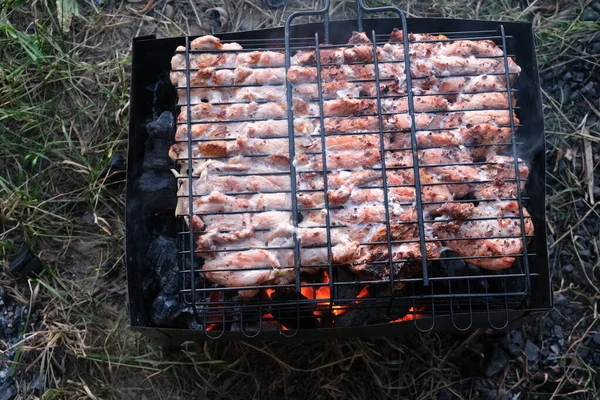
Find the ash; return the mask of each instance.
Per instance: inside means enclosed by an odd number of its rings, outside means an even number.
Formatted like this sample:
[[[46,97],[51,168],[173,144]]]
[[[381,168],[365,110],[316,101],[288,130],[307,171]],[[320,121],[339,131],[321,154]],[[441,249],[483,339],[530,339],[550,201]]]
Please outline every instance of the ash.
[[[29,309],[28,305],[16,301],[6,294],[4,288],[0,285],[0,354],[2,354],[2,359],[15,362],[18,348],[17,344],[22,340],[24,334],[34,331],[40,319],[38,311]],[[17,393],[17,388],[15,385],[15,380],[10,375],[10,362],[2,362],[0,365],[0,398],[5,399],[10,399],[15,397]],[[32,371],[20,373],[28,375],[25,380],[31,382],[39,369],[35,367]]]

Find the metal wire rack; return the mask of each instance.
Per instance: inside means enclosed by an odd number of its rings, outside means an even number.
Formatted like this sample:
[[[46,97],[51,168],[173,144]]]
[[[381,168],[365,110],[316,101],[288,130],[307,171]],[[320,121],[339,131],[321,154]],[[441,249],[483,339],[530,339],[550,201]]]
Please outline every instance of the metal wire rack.
[[[352,46],[347,44],[329,44],[329,1],[325,0],[322,10],[293,13],[286,21],[284,39],[235,41],[244,49],[226,50],[191,50],[190,38],[186,38],[184,52],[186,85],[177,87],[178,92],[185,97],[184,119],[176,123],[186,128],[187,139],[175,141],[185,146],[187,154],[177,161],[188,166],[177,179],[188,186],[187,192],[178,196],[186,201],[186,212],[180,216],[178,237],[180,276],[180,298],[183,304],[188,305],[209,337],[217,338],[227,330],[238,330],[248,337],[257,336],[265,326],[275,327],[283,336],[293,336],[299,329],[335,327],[337,318],[354,310],[380,310],[392,323],[412,319],[420,331],[434,329],[436,315],[451,315],[455,329],[466,330],[472,326],[474,311],[505,310],[505,326],[509,323],[508,310],[522,307],[530,291],[530,280],[538,275],[528,267],[536,254],[528,250],[525,224],[528,216],[523,212],[529,198],[521,193],[522,181],[520,173],[518,126],[513,113],[518,112],[519,93],[513,86],[516,76],[509,68],[509,58],[516,39],[506,34],[502,25],[495,31],[430,32],[447,35],[448,39],[410,40],[408,34],[403,35],[403,59],[391,62],[404,65],[406,90],[404,94],[388,94],[381,91],[381,84],[395,79],[380,76],[381,61],[377,58],[378,47],[386,43],[390,32],[367,32],[373,47],[373,77],[369,79],[352,79],[347,82],[374,82],[375,94],[361,97],[375,102],[377,112],[359,117],[377,117],[376,129],[358,132],[327,131],[324,104],[322,71],[335,65],[321,63],[321,51]],[[506,84],[506,90],[484,91],[507,93],[508,108],[486,109],[508,111],[510,118],[511,141],[505,143],[483,144],[464,144],[464,148],[509,147],[514,165],[515,177],[505,182],[516,186],[515,196],[500,199],[519,202],[518,216],[502,218],[516,220],[520,226],[520,236],[486,236],[485,239],[519,239],[522,244],[522,254],[512,255],[516,260],[511,268],[500,271],[488,271],[467,266],[463,261],[476,258],[498,258],[492,255],[460,256],[446,251],[439,257],[427,258],[427,243],[478,239],[474,238],[429,238],[425,231],[426,224],[436,222],[424,211],[424,207],[441,204],[446,201],[423,201],[422,188],[456,184],[447,182],[420,182],[421,170],[434,167],[454,167],[458,163],[420,165],[419,150],[456,146],[418,146],[417,135],[423,131],[452,130],[447,127],[421,129],[416,121],[415,97],[438,95],[434,94],[414,95],[414,82],[435,77],[412,72],[409,48],[420,43],[454,42],[460,40],[492,40],[503,50],[502,56],[492,57],[503,61],[503,71],[485,74],[501,76]],[[241,172],[220,172],[219,176],[239,177],[256,176],[279,176],[289,179],[289,189],[257,190],[245,189],[224,193],[230,197],[269,193],[290,195],[290,206],[274,210],[289,213],[294,228],[291,245],[265,248],[270,251],[292,251],[294,280],[289,284],[222,287],[204,279],[201,270],[203,260],[196,253],[197,232],[193,229],[195,217],[254,214],[265,210],[219,211],[198,215],[193,204],[202,194],[194,192],[191,182],[198,177],[191,166],[206,159],[228,159],[233,156],[195,156],[195,145],[217,139],[193,138],[192,125],[245,123],[269,120],[287,122],[287,133],[257,139],[288,139],[290,160],[296,160],[296,140],[300,136],[295,129],[293,86],[285,77],[292,66],[292,55],[300,51],[315,51],[317,97],[308,101],[318,104],[318,115],[304,118],[316,121],[319,130],[308,135],[320,141],[320,150],[303,154],[321,158],[321,169],[299,170],[294,162],[290,162],[289,169],[276,172],[253,173]],[[378,138],[381,164],[370,168],[380,174],[380,185],[369,184],[358,187],[382,190],[385,219],[378,222],[386,228],[386,240],[378,242],[361,242],[361,246],[385,245],[388,255],[393,253],[393,246],[405,243],[418,242],[422,257],[415,264],[420,273],[402,277],[397,274],[398,264],[412,261],[389,258],[371,263],[386,270],[388,275],[376,280],[361,279],[333,262],[332,232],[345,226],[332,224],[331,215],[340,208],[328,203],[329,176],[336,171],[328,168],[326,138],[335,135],[370,135]],[[271,85],[285,89],[285,114],[274,118],[258,118],[219,120],[193,120],[192,107],[202,102],[192,102],[192,91],[196,89],[222,89],[265,86],[265,83],[193,85],[192,76],[199,70],[190,62],[197,53],[224,55],[259,50],[285,53],[284,78]],[[312,227],[325,229],[326,244],[304,247],[296,235],[300,221],[306,213],[325,210],[324,224]],[[415,189],[415,201],[400,205],[415,206],[417,219],[409,222],[395,220],[390,209],[389,189],[409,186]],[[383,119],[392,114],[383,111],[382,100],[396,98],[407,98],[408,129],[386,129]],[[291,26],[296,17],[322,15],[324,27],[324,37],[291,37]],[[396,7],[369,8],[358,0],[357,29],[362,30],[364,13],[394,12],[398,17],[398,29],[408,33],[405,14]],[[327,249],[327,263],[309,266],[322,268],[317,274],[307,274],[308,268],[302,262],[303,251],[310,248]],[[418,239],[394,240],[391,233],[391,224],[418,225]],[[386,153],[409,152],[413,164],[406,167],[386,166]],[[384,136],[402,132],[410,136],[410,147],[386,147]],[[388,183],[389,171],[412,170],[414,182],[398,185]],[[324,207],[307,208],[298,203],[298,196],[304,194],[323,194]],[[298,179],[307,174],[321,177],[322,188],[298,189]],[[255,290],[261,292],[251,300],[241,301],[236,297],[239,290]],[[214,250],[203,250],[202,254],[245,251],[250,248],[225,247]],[[483,204],[497,199],[462,198],[453,202]],[[473,111],[469,109],[455,110],[426,111],[432,115]],[[493,181],[478,179],[458,182],[462,185],[477,185]],[[485,160],[459,164],[465,166],[495,165]],[[442,79],[472,76],[468,74],[444,74],[436,77]],[[467,315],[467,325],[455,323],[454,315]],[[258,159],[271,156],[265,152],[246,156]],[[430,325],[422,326],[420,316],[429,316]],[[262,266],[244,269],[250,271],[271,268]],[[227,142],[237,139],[225,137],[217,140]],[[498,217],[482,217],[474,220],[492,220]],[[445,96],[459,95],[459,92],[447,92]],[[223,106],[241,103],[223,102]],[[231,267],[221,272],[237,270]],[[219,69],[235,69],[228,66]]]

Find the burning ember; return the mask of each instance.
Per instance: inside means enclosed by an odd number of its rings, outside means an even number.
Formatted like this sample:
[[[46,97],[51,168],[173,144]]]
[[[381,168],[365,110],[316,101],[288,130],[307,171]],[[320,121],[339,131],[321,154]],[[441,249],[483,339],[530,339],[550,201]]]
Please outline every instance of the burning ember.
[[[410,307],[408,313],[404,316],[400,318],[391,321],[388,323],[394,323],[412,320],[422,318],[425,316],[422,314],[417,314],[417,311],[422,311],[422,309],[418,309],[418,310],[413,307]]]
[[[329,286],[312,287],[308,286],[301,287],[301,292],[307,299],[325,299],[330,301],[324,302],[319,302],[317,306],[328,306],[331,299],[331,291]],[[332,313],[337,316],[343,314],[346,310],[348,306],[346,305],[332,305]],[[356,298],[363,298],[369,295],[368,285],[365,285]],[[324,272],[323,284],[327,284],[331,281],[328,273]],[[316,316],[320,316],[326,314],[322,311],[317,309],[313,312]],[[309,283],[302,281],[303,285]]]

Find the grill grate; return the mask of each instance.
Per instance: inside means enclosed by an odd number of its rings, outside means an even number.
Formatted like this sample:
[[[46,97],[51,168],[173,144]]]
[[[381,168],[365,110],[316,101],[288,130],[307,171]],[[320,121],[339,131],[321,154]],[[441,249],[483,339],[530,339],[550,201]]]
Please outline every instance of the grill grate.
[[[418,330],[427,331],[434,328],[436,314],[450,315],[456,329],[467,330],[473,325],[473,311],[503,310],[506,314],[504,328],[509,322],[509,310],[522,307],[530,290],[530,279],[539,275],[530,272],[529,263],[536,253],[527,251],[528,238],[524,228],[527,217],[523,211],[524,202],[530,199],[516,189],[516,197],[500,199],[518,201],[519,216],[502,218],[518,220],[521,228],[520,236],[488,236],[484,239],[517,238],[523,242],[523,253],[514,256],[517,260],[510,269],[494,272],[479,269],[458,273],[453,272],[452,263],[475,258],[494,258],[498,256],[445,256],[427,259],[426,243],[445,241],[449,239],[425,238],[425,224],[435,222],[424,217],[423,206],[446,203],[443,201],[422,201],[421,187],[445,185],[449,182],[420,183],[421,168],[452,166],[457,164],[419,165],[418,151],[430,148],[448,148],[456,146],[417,146],[417,134],[420,130],[415,121],[413,81],[432,77],[411,77],[409,47],[417,43],[453,42],[457,40],[494,40],[503,51],[504,72],[486,74],[504,76],[507,90],[485,91],[507,93],[509,108],[497,108],[510,113],[511,142],[488,144],[465,144],[464,148],[494,146],[510,146],[514,163],[515,177],[505,181],[521,187],[518,154],[519,142],[515,136],[518,126],[512,113],[520,109],[512,101],[518,91],[512,87],[508,61],[510,45],[514,45],[514,38],[506,35],[502,24],[498,31],[465,31],[432,33],[448,35],[449,39],[409,41],[408,35],[403,35],[404,60],[394,62],[404,63],[406,74],[406,93],[411,129],[385,130],[383,116],[393,114],[383,112],[382,99],[405,97],[381,93],[380,83],[392,79],[379,77],[380,62],[377,57],[377,47],[387,41],[389,33],[370,32],[373,49],[374,79],[352,79],[347,82],[375,82],[376,95],[360,98],[376,100],[377,113],[360,117],[378,117],[378,130],[362,132],[326,132],[325,125],[322,69],[330,65],[321,63],[321,52],[325,49],[351,47],[352,45],[329,44],[329,0],[322,10],[293,13],[285,24],[285,39],[237,40],[244,50],[191,50],[189,37],[185,41],[185,65],[186,85],[177,87],[178,92],[185,91],[187,118],[177,125],[187,125],[187,140],[178,141],[187,145],[187,156],[176,161],[192,166],[194,162],[206,159],[227,159],[232,156],[215,157],[193,156],[193,149],[196,144],[215,140],[192,138],[192,125],[218,122],[211,120],[193,121],[191,109],[193,105],[191,90],[202,89],[265,86],[260,84],[192,86],[191,73],[198,70],[190,65],[194,53],[228,54],[260,50],[285,51],[285,73],[291,68],[291,54],[301,50],[316,51],[316,61],[318,97],[310,100],[318,104],[319,115],[307,118],[318,119],[320,132],[309,135],[320,140],[322,150],[304,154],[322,157],[322,169],[298,171],[292,162],[289,171],[261,173],[229,173],[222,176],[276,175],[289,176],[291,190],[245,191],[224,193],[234,196],[264,193],[285,193],[291,196],[291,207],[272,211],[291,212],[293,226],[297,229],[301,212],[322,210],[318,208],[299,207],[297,195],[303,193],[324,193],[325,224],[326,244],[314,248],[326,248],[328,262],[325,266],[329,280],[302,277],[301,245],[294,229],[293,246],[271,247],[267,250],[286,249],[294,251],[295,282],[289,284],[241,287],[220,287],[205,280],[200,272],[202,260],[194,255],[195,237],[193,226],[195,195],[191,183],[195,176],[191,167],[178,180],[188,183],[188,193],[177,196],[187,200],[187,212],[180,217],[178,238],[181,291],[180,296],[182,303],[190,306],[208,336],[217,338],[235,325],[247,337],[259,335],[264,323],[274,322],[283,336],[292,336],[300,329],[308,327],[334,327],[337,313],[360,309],[384,309],[393,321],[407,313],[431,316],[430,326],[421,326],[419,318],[412,318]],[[421,277],[403,278],[395,277],[393,257],[370,264],[386,264],[389,271],[387,280],[364,280],[342,271],[333,263],[331,233],[344,225],[331,226],[330,212],[339,208],[329,204],[327,175],[332,172],[327,165],[326,136],[378,135],[381,166],[370,168],[381,173],[382,186],[361,186],[357,188],[382,189],[384,198],[386,241],[360,244],[385,244],[390,255],[393,245],[416,240],[392,240],[388,193],[391,188],[410,187],[415,188],[419,236],[418,241],[422,253]],[[309,15],[322,15],[324,20],[324,45],[319,36],[294,38],[290,34],[293,19]],[[290,161],[295,159],[297,136],[294,128],[293,85],[285,78],[287,117],[269,120],[287,120],[288,135],[267,138],[289,140]],[[271,290],[287,289],[292,297],[262,298],[241,302],[234,298],[237,291],[250,289]],[[404,14],[396,7],[368,8],[358,0],[358,29],[362,31],[363,13],[396,12],[403,32],[408,32]],[[408,167],[386,167],[385,154],[392,151],[410,151],[413,163]],[[413,169],[415,185],[390,185],[387,180],[387,171]],[[303,174],[320,174],[323,178],[323,189],[298,189],[296,179]],[[385,147],[384,135],[409,131],[411,139],[411,147]],[[309,298],[299,295],[326,289],[330,292],[327,298]],[[262,211],[220,211],[201,215],[254,214]],[[218,120],[219,124],[267,120],[258,118],[239,120]],[[467,315],[468,324],[459,327],[454,315]],[[202,251],[207,253],[241,251],[250,247]],[[459,164],[477,166],[496,164],[488,161]],[[482,184],[493,180],[462,181],[461,184]],[[458,112],[450,110],[426,111],[431,114]],[[455,203],[472,203],[474,199],[457,199]],[[439,77],[444,78],[477,75],[455,74]],[[247,157],[267,157],[271,154],[253,154]],[[480,204],[498,199],[476,199]],[[411,222],[394,221],[394,224],[415,224]],[[392,290],[398,285],[405,287],[402,291]],[[453,129],[445,128],[425,129],[431,131]],[[490,220],[496,218],[486,217],[471,220]],[[361,291],[367,293],[364,297],[356,298]],[[474,240],[474,238],[455,238],[454,240]],[[258,270],[266,267],[255,267],[246,270]],[[237,270],[224,268],[218,271]],[[217,139],[227,141],[236,138]]]

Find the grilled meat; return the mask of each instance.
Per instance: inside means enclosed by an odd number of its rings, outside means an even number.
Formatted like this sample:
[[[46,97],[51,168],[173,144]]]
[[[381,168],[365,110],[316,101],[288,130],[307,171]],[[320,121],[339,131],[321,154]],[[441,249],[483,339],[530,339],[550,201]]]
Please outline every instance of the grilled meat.
[[[477,207],[470,203],[447,203],[438,209],[438,212],[454,219],[447,222],[443,221],[434,223],[433,230],[440,237],[444,239],[447,246],[460,256],[467,257],[466,261],[485,269],[496,270],[510,268],[515,261],[515,257],[523,253],[523,246],[519,206],[516,201],[504,202],[503,201],[480,203]],[[523,208],[525,234],[530,236],[533,232],[533,224],[527,211]],[[467,258],[469,257],[485,257],[483,258]],[[470,241],[469,238],[477,238]]]
[[[305,50],[294,53],[286,75],[284,52],[269,51],[245,51],[238,43],[224,43],[211,35],[192,40],[189,64],[183,47],[179,47],[172,60],[171,82],[178,87],[180,112],[173,146],[168,154],[181,165],[176,214],[186,216],[197,236],[196,252],[205,259],[204,277],[223,286],[239,288],[240,297],[247,298],[257,293],[256,287],[266,284],[284,285],[294,281],[294,234],[298,239],[302,271],[308,272],[332,263],[345,265],[364,279],[387,281],[392,275],[396,281],[420,275],[422,258],[438,258],[444,245],[474,264],[487,269],[509,268],[523,248],[519,239],[487,239],[484,235],[520,236],[520,228],[508,217],[518,215],[518,203],[501,200],[517,196],[513,158],[500,155],[512,140],[511,122],[518,125],[517,116],[509,114],[503,53],[491,40],[451,40],[442,35],[408,34],[413,96],[412,108],[407,95],[403,32],[394,30],[388,43],[373,45],[366,34],[355,31],[346,46],[322,46],[319,52],[322,83],[317,84],[317,51]],[[419,194],[425,218],[436,222],[425,225],[426,255],[422,255],[415,203]],[[451,202],[468,194],[487,201],[477,205]],[[521,69],[508,58],[509,78],[514,80]],[[298,228],[292,224],[293,195],[298,205]],[[287,82],[291,83],[292,110],[287,110]],[[528,168],[522,163],[519,168],[521,183],[527,178]],[[191,190],[194,197],[192,219],[186,194]],[[525,234],[533,233],[531,221],[525,217]],[[415,191],[415,170],[419,175],[421,194]],[[390,229],[392,255],[388,254],[387,225]],[[411,128],[416,136],[416,167],[413,149]],[[290,173],[295,169],[296,187],[292,189]],[[188,167],[193,173],[191,188],[187,175]],[[294,115],[291,128],[288,123],[288,111]],[[193,85],[188,99],[186,85]],[[380,81],[378,88],[375,81],[376,72]]]

